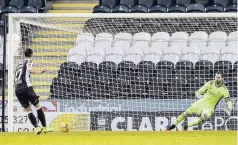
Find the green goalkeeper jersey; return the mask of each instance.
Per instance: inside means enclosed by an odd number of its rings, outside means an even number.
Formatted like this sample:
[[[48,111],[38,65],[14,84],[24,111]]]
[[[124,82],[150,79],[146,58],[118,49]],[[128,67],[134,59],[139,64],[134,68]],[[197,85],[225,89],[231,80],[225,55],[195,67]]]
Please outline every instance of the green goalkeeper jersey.
[[[204,97],[201,99],[197,101],[192,105],[204,108],[215,108],[218,103],[219,103],[220,99],[224,97],[225,99],[229,99],[230,95],[229,96],[229,92],[226,86],[224,85],[217,87],[215,84],[215,80],[208,82],[197,91],[196,90],[196,95],[200,95],[204,94]]]

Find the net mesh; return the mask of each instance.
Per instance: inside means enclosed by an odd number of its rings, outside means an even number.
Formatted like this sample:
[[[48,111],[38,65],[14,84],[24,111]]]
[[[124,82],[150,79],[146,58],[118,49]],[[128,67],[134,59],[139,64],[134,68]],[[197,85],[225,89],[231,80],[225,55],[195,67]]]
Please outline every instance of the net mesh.
[[[46,68],[47,72],[43,74],[33,74],[31,79],[36,93],[40,96],[42,103],[55,102],[56,109],[50,110],[46,104],[46,111],[58,111],[60,115],[47,123],[55,127],[61,123],[66,121],[71,123],[74,130],[163,130],[169,123],[173,123],[178,115],[184,111],[196,100],[194,94],[206,82],[213,79],[216,72],[221,71],[225,74],[226,78],[225,82],[229,89],[234,107],[236,107],[237,95],[237,37],[230,36],[232,32],[237,31],[237,17],[229,17],[172,18],[86,18],[14,18],[12,39],[16,40],[20,36],[20,43],[16,45],[14,56],[14,69],[18,62],[24,58],[24,49],[31,48],[34,52],[33,62],[36,68]],[[207,122],[195,129],[237,129],[237,111],[230,118],[221,110],[227,106],[223,99],[218,105],[214,114]],[[196,116],[192,116],[184,122],[193,120]],[[181,130],[181,123],[177,129]],[[211,36],[215,31],[215,37]]]

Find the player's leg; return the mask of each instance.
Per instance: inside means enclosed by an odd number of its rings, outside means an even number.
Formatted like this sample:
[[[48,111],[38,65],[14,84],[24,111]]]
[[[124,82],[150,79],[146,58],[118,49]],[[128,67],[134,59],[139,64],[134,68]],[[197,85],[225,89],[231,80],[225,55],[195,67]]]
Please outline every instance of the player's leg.
[[[16,91],[15,93],[19,101],[22,106],[26,111],[28,115],[28,117],[30,121],[35,128],[36,135],[39,135],[41,133],[41,129],[38,125],[36,118],[32,112],[29,102],[27,98],[27,91]]]
[[[201,112],[200,109],[193,106],[190,106],[187,110],[177,117],[177,118],[174,124],[169,125],[166,129],[167,130],[173,130],[176,126],[178,124],[186,119],[189,115],[194,114],[192,113],[199,114]]]
[[[52,132],[53,130],[53,129],[46,126],[46,122],[45,115],[39,102],[39,95],[38,97],[31,86],[28,93],[29,101],[35,106],[37,113],[38,117],[43,127],[43,131],[44,133],[48,132]]]
[[[192,126],[199,125],[199,124],[204,122],[210,117],[211,117],[214,111],[214,108],[210,108],[208,109],[204,109],[201,114],[199,118],[192,121],[193,122],[188,123],[187,127],[186,125],[185,128],[185,129]]]

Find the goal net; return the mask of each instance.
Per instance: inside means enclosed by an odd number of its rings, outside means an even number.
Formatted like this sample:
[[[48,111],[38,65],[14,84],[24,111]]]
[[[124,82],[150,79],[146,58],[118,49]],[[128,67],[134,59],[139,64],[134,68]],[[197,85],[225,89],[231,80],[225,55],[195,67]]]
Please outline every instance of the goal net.
[[[214,79],[214,74],[219,71],[225,74],[225,83],[230,93],[234,108],[232,116],[227,116],[223,110],[227,107],[224,98],[216,106],[214,115],[201,125],[189,128],[189,130],[237,130],[237,63],[238,59],[237,44],[237,14],[225,14],[115,14],[9,14],[8,63],[8,131],[33,131],[32,127],[26,113],[21,107],[15,96],[14,85],[15,68],[19,61],[24,60],[24,49],[31,48],[34,52],[32,60],[37,68],[46,68],[47,72],[40,74],[32,74],[31,79],[35,91],[40,97],[41,104],[46,114],[47,123],[57,130],[61,122],[67,122],[71,124],[73,131],[99,130],[118,131],[163,131],[169,123],[174,123],[177,116],[187,109],[192,103],[196,101],[195,92],[208,81]],[[190,122],[200,116],[192,115],[177,126],[176,130],[182,130],[181,124]]]

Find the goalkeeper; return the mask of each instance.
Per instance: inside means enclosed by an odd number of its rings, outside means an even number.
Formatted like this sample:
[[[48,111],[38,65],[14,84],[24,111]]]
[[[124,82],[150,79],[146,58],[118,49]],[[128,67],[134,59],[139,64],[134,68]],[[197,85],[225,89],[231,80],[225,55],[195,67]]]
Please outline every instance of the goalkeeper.
[[[190,115],[192,114],[196,114],[200,116],[199,118],[194,120],[187,125],[183,125],[183,130],[187,130],[188,127],[194,126],[204,122],[210,117],[211,117],[217,105],[223,96],[225,98],[228,108],[229,109],[224,109],[226,113],[230,116],[232,111],[232,104],[227,87],[225,86],[223,81],[224,79],[222,74],[218,72],[215,76],[215,80],[210,81],[208,82],[197,91],[195,92],[196,96],[199,100],[195,102],[183,113],[179,116],[174,124],[168,126],[166,130],[171,130],[175,128],[177,124],[181,122]]]

